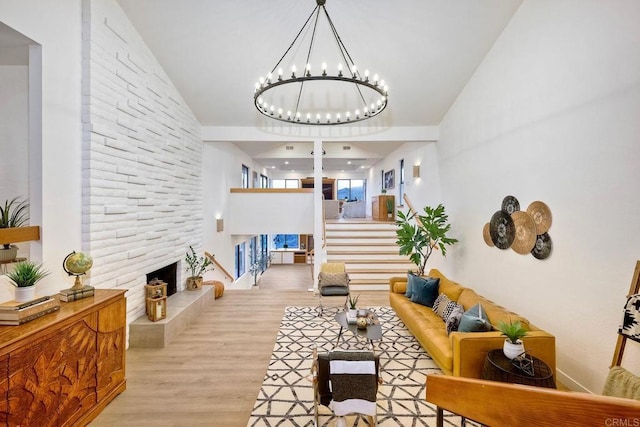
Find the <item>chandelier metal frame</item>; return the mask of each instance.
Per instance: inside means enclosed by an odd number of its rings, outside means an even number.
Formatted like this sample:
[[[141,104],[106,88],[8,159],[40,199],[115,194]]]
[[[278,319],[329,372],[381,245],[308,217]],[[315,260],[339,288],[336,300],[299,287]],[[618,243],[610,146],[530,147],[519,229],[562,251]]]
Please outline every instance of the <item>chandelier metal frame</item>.
[[[265,116],[277,120],[290,123],[310,125],[337,125],[358,122],[372,118],[384,111],[388,103],[388,89],[383,80],[379,79],[377,73],[370,79],[368,70],[362,75],[357,68],[339,35],[325,7],[326,0],[316,0],[317,4],[288,48],[266,78],[262,77],[255,83],[254,104],[257,110]],[[331,81],[354,85],[362,103],[352,111],[344,111],[322,114],[311,111],[300,111],[299,109],[305,83],[318,81]],[[318,22],[323,11],[337,44],[341,56],[347,65],[346,70],[347,75],[343,74],[342,63],[338,64],[338,72],[335,76],[327,73],[326,63],[322,64],[322,73],[315,75],[311,74],[310,59],[314,44]],[[300,36],[311,22],[314,15],[313,30],[307,53],[306,65],[302,73],[297,74],[296,65],[292,66],[290,78],[283,77],[284,72],[280,65],[296,43]],[[300,85],[295,106],[286,107],[269,104],[263,95],[272,90],[282,86],[296,84]],[[377,91],[380,96],[375,102],[370,103],[365,100],[362,89]],[[277,76],[274,80],[274,74],[277,69]]]

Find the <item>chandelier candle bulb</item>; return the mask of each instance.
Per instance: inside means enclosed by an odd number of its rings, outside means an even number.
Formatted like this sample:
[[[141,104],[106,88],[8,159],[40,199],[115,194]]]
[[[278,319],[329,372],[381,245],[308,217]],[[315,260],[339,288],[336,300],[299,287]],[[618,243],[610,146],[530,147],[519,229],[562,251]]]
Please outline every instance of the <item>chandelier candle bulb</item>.
[[[254,105],[259,112],[270,118],[291,123],[311,125],[333,125],[362,121],[373,117],[385,110],[388,104],[387,88],[376,73],[372,81],[368,69],[359,70],[339,35],[325,7],[326,0],[315,0],[316,6],[292,42],[269,73],[259,77],[254,93]],[[327,72],[327,61],[321,61],[321,70],[314,74],[311,70],[311,64],[315,64],[313,54],[314,40],[323,40],[326,36],[335,39],[340,57],[344,62],[334,62],[337,70],[333,72]],[[283,76],[283,67],[292,69],[290,76]],[[305,59],[302,55],[305,42],[309,42]],[[328,28],[318,22],[325,16],[327,20]],[[339,99],[343,107],[336,110],[335,99]],[[303,65],[299,74],[296,64]],[[329,29],[329,35],[322,34],[325,29]],[[288,111],[286,117],[281,111]],[[364,104],[364,114],[360,113]],[[277,69],[277,79],[274,77]]]

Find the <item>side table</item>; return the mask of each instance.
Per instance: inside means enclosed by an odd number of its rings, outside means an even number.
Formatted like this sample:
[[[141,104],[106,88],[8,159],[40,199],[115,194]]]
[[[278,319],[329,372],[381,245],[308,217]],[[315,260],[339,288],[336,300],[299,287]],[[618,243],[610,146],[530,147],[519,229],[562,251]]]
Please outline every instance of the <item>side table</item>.
[[[551,388],[556,388],[553,373],[547,364],[535,357],[531,356],[533,363],[533,376],[527,373],[513,365],[511,360],[506,357],[501,349],[496,349],[488,352],[482,371],[482,379],[496,381]]]

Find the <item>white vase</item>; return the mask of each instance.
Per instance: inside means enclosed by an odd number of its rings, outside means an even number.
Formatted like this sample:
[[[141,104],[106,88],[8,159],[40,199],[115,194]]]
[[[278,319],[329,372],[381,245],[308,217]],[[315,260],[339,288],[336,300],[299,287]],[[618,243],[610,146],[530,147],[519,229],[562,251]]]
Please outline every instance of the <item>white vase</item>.
[[[30,286],[26,287],[15,287],[15,294],[14,299],[18,302],[27,302],[35,299],[35,295],[36,287],[34,286]]]
[[[348,309],[348,317],[351,318],[356,318],[358,310],[356,309]]]
[[[518,356],[524,352],[524,346],[522,340],[517,340],[518,344],[513,344],[509,339],[505,339],[504,345],[503,347],[503,351],[505,355],[508,359],[513,359]]]

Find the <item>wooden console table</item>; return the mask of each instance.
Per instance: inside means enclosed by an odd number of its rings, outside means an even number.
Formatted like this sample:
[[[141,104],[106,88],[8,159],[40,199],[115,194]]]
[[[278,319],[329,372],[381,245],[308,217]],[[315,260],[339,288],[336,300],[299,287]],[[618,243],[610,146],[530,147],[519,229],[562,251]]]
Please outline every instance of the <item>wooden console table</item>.
[[[60,310],[19,326],[0,326],[0,424],[10,426],[84,426],[99,414],[102,409],[126,388],[125,367],[126,304],[123,290],[103,290],[95,289],[95,296],[67,303],[62,302]]]

